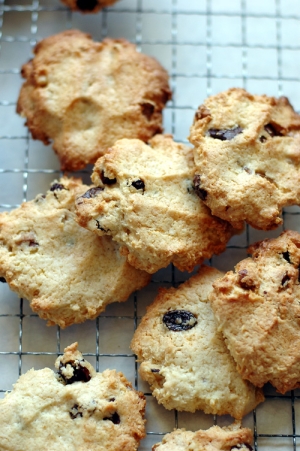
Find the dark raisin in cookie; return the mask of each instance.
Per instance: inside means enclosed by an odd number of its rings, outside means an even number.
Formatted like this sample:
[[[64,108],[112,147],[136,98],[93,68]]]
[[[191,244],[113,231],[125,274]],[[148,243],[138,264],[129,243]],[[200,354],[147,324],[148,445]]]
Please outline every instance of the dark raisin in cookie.
[[[222,335],[218,330],[208,298],[209,294],[212,290],[212,283],[224,274],[209,266],[203,266],[196,275],[176,289],[162,289],[152,305],[148,309],[134,335],[131,346],[137,356],[140,363],[140,376],[148,382],[156,399],[168,409],[174,409],[193,412],[197,409],[201,409],[206,413],[223,415],[228,414],[239,419],[245,415],[264,399],[261,391],[248,382],[243,380],[236,369],[235,363],[226,346]]]
[[[22,451],[27,450],[44,450],[59,451],[63,449],[99,451],[133,451],[137,450],[140,440],[145,437],[145,422],[144,418],[145,404],[145,398],[143,394],[134,390],[123,374],[112,370],[106,370],[102,373],[97,373],[77,349],[77,342],[64,349],[64,355],[58,358],[55,364],[58,374],[47,368],[36,371],[32,369],[20,377],[13,389],[0,403],[0,448],[4,450]]]
[[[281,393],[300,387],[300,360],[299,356],[300,340],[300,284],[299,279],[300,257],[300,233],[292,231],[286,231],[277,238],[264,240],[249,247],[249,252],[252,256],[236,264],[235,271],[231,271],[214,283],[214,289],[211,294],[211,303],[220,328],[225,337],[229,349],[236,362],[237,368],[243,378],[247,379],[257,386],[261,387],[269,381]]]
[[[199,108],[195,115],[194,123],[191,128],[189,140],[195,145],[194,153],[196,168],[194,181],[197,194],[212,211],[212,214],[230,222],[235,226],[239,226],[245,221],[256,228],[267,230],[275,228],[282,223],[281,212],[283,207],[300,203],[300,116],[294,111],[287,98],[283,97],[277,99],[263,95],[252,95],[242,89],[234,88],[210,97]]]

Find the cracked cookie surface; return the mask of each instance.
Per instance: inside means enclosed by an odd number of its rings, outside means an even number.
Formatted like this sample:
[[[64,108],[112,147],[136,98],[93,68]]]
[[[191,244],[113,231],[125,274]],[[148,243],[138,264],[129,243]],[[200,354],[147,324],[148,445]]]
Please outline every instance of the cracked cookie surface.
[[[174,409],[192,412],[201,408],[205,413],[222,415],[229,414],[235,418],[240,419],[257,406],[264,398],[262,392],[247,381],[243,380],[237,371],[235,363],[226,346],[222,335],[217,329],[217,325],[208,298],[212,288],[212,283],[224,274],[209,266],[203,266],[196,275],[176,289],[161,289],[153,304],[148,307],[147,312],[138,327],[131,343],[131,348],[136,354],[140,363],[140,376],[149,383],[154,397],[168,409]]]
[[[76,30],[69,30],[43,39],[34,47],[34,58],[22,66],[22,76],[26,79],[21,89],[17,105],[17,112],[26,118],[26,123],[34,139],[38,139],[49,145],[51,140],[61,164],[61,169],[73,171],[84,167],[89,163],[93,163],[119,138],[137,138],[147,142],[154,134],[162,131],[162,110],[171,95],[168,83],[168,74],[155,59],[137,51],[135,46],[126,40],[119,39],[106,39],[101,42],[94,42],[89,35]]]
[[[64,350],[64,355],[58,358],[55,364],[58,374],[48,368],[37,370],[31,369],[19,378],[12,391],[6,395],[4,399],[0,401],[0,448],[9,451],[29,451],[35,449],[46,449],[50,451],[84,450],[99,451],[133,451],[137,449],[140,441],[145,437],[145,423],[144,419],[145,399],[143,394],[134,390],[131,384],[122,373],[108,369],[98,374],[77,349],[77,343],[73,343]]]
[[[183,144],[175,143],[170,135],[156,135],[148,145],[139,140],[120,139],[95,165],[92,179],[99,191],[92,196],[78,198],[76,202],[78,220],[81,225],[101,235],[108,234],[121,245],[122,253],[127,256],[129,263],[138,268],[152,273],[172,262],[179,270],[192,270],[195,265],[212,256],[225,250],[227,242],[236,231],[226,222],[212,216],[209,210],[197,195],[193,185],[193,177],[194,167],[192,150]]]
[[[282,223],[281,211],[284,206],[299,204],[300,200],[300,116],[294,111],[287,98],[283,97],[277,98],[260,95],[252,95],[242,89],[234,88],[207,98],[196,112],[189,139],[195,146],[194,153],[196,168],[196,180],[199,191],[199,195],[212,211],[213,214],[237,226],[245,221],[256,228],[266,230],[275,228]]]
[[[57,324],[63,327],[89,319],[94,319],[111,302],[126,300],[132,292],[146,285],[150,280],[150,276],[145,272],[136,269],[128,264],[125,257],[120,255],[118,244],[112,241],[110,237],[99,237],[79,226],[75,218],[75,198],[86,192],[88,186],[83,184],[80,179],[63,177],[62,179],[53,182],[46,195],[38,195],[35,200],[23,203],[18,209],[0,214],[0,276],[5,278],[12,290],[28,300],[33,311],[51,324]]]
[[[220,328],[226,340],[227,345],[237,365],[238,370],[243,377],[260,387],[269,382],[281,393],[300,387],[300,359],[299,355],[300,339],[300,307],[299,303],[300,295],[299,273],[300,261],[300,233],[292,231],[286,231],[277,238],[264,240],[251,246],[248,252],[253,255],[237,264],[234,272],[230,271],[225,276],[214,283],[214,289],[210,296],[211,304]]]

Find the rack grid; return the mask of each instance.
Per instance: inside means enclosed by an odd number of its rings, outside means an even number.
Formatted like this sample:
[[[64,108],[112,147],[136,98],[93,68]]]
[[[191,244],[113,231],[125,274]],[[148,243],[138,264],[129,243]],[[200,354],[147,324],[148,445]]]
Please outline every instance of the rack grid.
[[[32,55],[32,48],[40,39],[68,28],[77,28],[90,33],[96,41],[108,36],[125,38],[135,43],[140,51],[156,57],[169,72],[173,96],[164,113],[165,132],[173,134],[176,140],[185,142],[196,109],[207,96],[234,86],[243,87],[253,93],[288,96],[296,110],[300,112],[300,13],[298,1],[292,0],[122,0],[94,15],[72,13],[58,0],[0,0],[0,211],[9,210],[47,190],[51,181],[61,175],[57,158],[51,148],[32,140],[23,120],[15,112],[17,97],[21,85],[20,68]],[[230,416],[218,417],[199,412],[191,413],[167,411],[152,397],[148,386],[139,379],[137,362],[128,347],[134,331],[148,304],[153,300],[159,286],[176,286],[191,276],[171,266],[154,274],[150,286],[133,295],[126,303],[110,305],[97,319],[61,330],[57,327],[49,327],[31,311],[26,300],[20,299],[4,283],[0,283],[0,397],[10,390],[20,374],[31,368],[53,367],[55,358],[70,343],[78,340],[80,349],[99,372],[108,367],[123,371],[136,388],[144,392],[147,399],[147,438],[141,442],[140,451],[147,451],[167,433],[178,427],[195,430],[217,424],[222,426],[232,423]],[[279,396],[271,386],[265,387],[266,401],[244,419],[242,424],[253,429],[254,437],[254,448],[259,451],[278,450],[296,451],[300,438],[300,390]],[[300,231],[299,206],[284,209],[284,226],[272,232],[261,232],[248,227],[242,235],[232,238],[225,253],[212,259],[209,263],[221,270],[230,270],[240,260],[246,257],[249,244],[264,238],[277,236],[285,228]],[[75,173],[89,183],[91,168]]]

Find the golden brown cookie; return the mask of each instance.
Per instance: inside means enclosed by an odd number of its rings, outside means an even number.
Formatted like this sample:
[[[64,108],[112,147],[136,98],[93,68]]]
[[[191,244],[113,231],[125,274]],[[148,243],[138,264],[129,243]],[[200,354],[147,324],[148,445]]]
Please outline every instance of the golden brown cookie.
[[[35,200],[23,203],[20,207],[10,212],[0,213],[0,276],[5,278],[11,289],[30,301],[31,308],[42,318],[48,320],[48,324],[58,324],[62,327],[94,318],[104,310],[107,304],[117,301],[125,301],[132,292],[146,285],[150,279],[149,274],[134,268],[128,264],[125,257],[120,255],[118,244],[112,241],[110,237],[99,237],[78,225],[75,219],[74,205],[76,197],[85,193],[88,187],[78,179],[64,177],[58,181],[53,182],[47,194],[37,196]]]
[[[252,433],[250,429],[246,428],[242,428],[237,424],[233,424],[233,425],[226,427],[213,426],[207,430],[199,430],[195,432],[187,431],[184,429],[177,429],[163,437],[162,442],[157,444],[152,447],[152,451],[236,451],[241,450],[248,451],[252,451]]]
[[[294,111],[287,98],[283,97],[277,99],[263,95],[252,95],[240,88],[234,88],[210,97],[201,105],[196,113],[189,139],[195,146],[194,152],[196,167],[195,183],[200,197],[211,209],[213,214],[238,226],[244,221],[256,228],[267,230],[275,228],[282,223],[281,211],[284,206],[300,204],[300,116]]]
[[[64,355],[58,358],[55,364],[58,374],[47,368],[36,370],[32,369],[20,377],[13,389],[0,403],[0,450],[27,451],[38,450],[57,451],[67,450],[112,451],[133,451],[137,450],[140,440],[145,437],[145,422],[144,418],[145,404],[145,399],[143,394],[134,390],[131,384],[124,375],[113,370],[106,370],[102,373],[97,373],[77,349],[77,343],[73,343],[65,349]]]
[[[196,275],[176,289],[161,289],[153,304],[149,306],[133,337],[131,347],[136,354],[140,363],[140,376],[150,384],[153,396],[168,409],[174,409],[193,412],[199,408],[208,414],[215,414],[222,415],[229,414],[235,418],[240,419],[258,405],[264,398],[262,392],[247,381],[243,380],[236,369],[236,365],[225,344],[223,336],[218,330],[208,298],[214,282],[224,274],[211,267],[203,266]]]
[[[61,0],[64,4],[68,6],[71,10],[76,11],[78,11],[84,13],[95,13],[102,9],[103,8],[113,4],[118,0]]]
[[[268,239],[255,244],[248,249],[252,257],[241,261],[235,268],[234,272],[230,271],[225,276],[214,283],[214,289],[211,294],[211,303],[221,331],[225,336],[227,345],[236,362],[238,370],[245,379],[260,387],[269,381],[281,393],[300,387],[300,356],[299,352],[300,342],[300,286],[299,282],[300,252],[300,234],[293,231],[286,231],[275,239]]]
[[[168,74],[154,58],[138,52],[134,45],[125,40],[106,39],[102,42],[94,42],[89,35],[76,30],[69,30],[49,37],[38,43],[34,50],[34,58],[22,66],[22,75],[26,80],[21,89],[16,110],[24,117],[34,139],[42,140],[46,145],[53,141],[53,147],[58,156],[63,170],[77,170],[90,163],[94,163],[118,138],[136,138],[146,141],[155,134],[162,131],[162,110],[170,97],[170,91],[168,83]]]
[[[94,196],[84,196],[76,200],[78,220],[81,225],[101,235],[107,234],[120,244],[122,254],[127,256],[129,263],[138,268],[152,273],[172,262],[178,269],[190,271],[197,264],[208,258],[225,250],[227,242],[235,231],[228,223],[212,216],[209,210],[195,193],[193,182],[194,165],[192,150],[183,144],[175,143],[169,135],[156,135],[148,145],[139,140],[120,139],[95,165],[92,180],[99,190]]]

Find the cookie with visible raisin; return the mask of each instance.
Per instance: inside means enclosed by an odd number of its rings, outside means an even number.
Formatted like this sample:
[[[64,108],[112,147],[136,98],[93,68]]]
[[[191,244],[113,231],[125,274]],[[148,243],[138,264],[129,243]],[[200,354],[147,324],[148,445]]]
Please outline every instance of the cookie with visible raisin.
[[[46,195],[38,195],[35,200],[23,203],[18,209],[0,214],[0,276],[4,278],[12,290],[29,300],[31,308],[42,318],[48,320],[48,324],[57,324],[63,327],[89,319],[93,319],[101,313],[108,303],[125,301],[132,292],[145,286],[150,280],[150,275],[129,265],[125,257],[120,254],[119,245],[108,237],[99,237],[78,225],[75,218],[75,197],[82,195],[94,196],[98,189],[82,184],[80,179],[63,177],[62,179],[53,182]]]
[[[52,143],[60,161],[62,170],[74,171],[83,168],[89,163],[94,163],[119,138],[137,138],[147,142],[154,134],[162,131],[162,111],[171,94],[168,82],[168,74],[154,58],[138,52],[134,44],[122,39],[106,39],[101,42],[94,42],[89,35],[76,30],[68,30],[44,39],[35,46],[33,59],[22,66],[22,75],[25,80],[20,92],[16,111],[26,118],[26,123],[34,139],[42,140],[46,144]]]
[[[117,0],[61,0],[64,4],[68,6],[70,9],[74,11],[78,11],[84,13],[95,13],[99,11],[103,8],[111,5],[115,3],[116,3]]]
[[[187,431],[184,429],[177,429],[163,437],[162,442],[158,443],[152,447],[152,451],[236,451],[240,450],[249,451],[253,450],[252,446],[253,439],[251,430],[247,428],[242,428],[237,422],[227,427],[212,426],[212,427],[206,430],[199,430],[195,432]]]
[[[260,388],[269,381],[281,393],[300,387],[300,358],[299,354],[300,340],[300,307],[299,303],[300,295],[299,273],[300,261],[300,233],[293,231],[285,231],[276,239],[267,239],[250,246],[249,251],[252,256],[238,263],[233,271],[227,272],[225,276],[216,281],[210,297],[213,310],[220,328],[226,340],[227,345],[235,361],[240,375]]]
[[[243,89],[233,88],[206,99],[196,112],[189,139],[195,146],[194,153],[196,168],[195,178],[199,195],[212,211],[213,214],[237,226],[245,221],[255,228],[266,230],[275,228],[282,223],[281,212],[283,207],[300,203],[300,115],[296,114],[286,97],[277,98],[261,95],[252,95]]]
[[[107,234],[120,244],[122,254],[127,256],[129,263],[137,268],[153,273],[171,263],[181,270],[191,270],[206,259],[225,250],[226,244],[236,231],[226,222],[212,216],[210,211],[196,194],[193,182],[194,165],[192,150],[183,144],[175,143],[170,135],[156,135],[148,145],[139,140],[124,139],[117,141],[110,151],[96,162],[92,178],[93,182],[99,189],[98,195],[91,199],[80,197],[76,202],[78,220],[81,225],[101,235]]]
[[[142,319],[134,335],[131,345],[132,350],[136,353],[140,366],[139,371],[142,379],[149,383],[153,395],[165,408],[193,412],[200,409],[209,414],[216,414],[220,415],[229,414],[236,419],[240,419],[254,408],[264,399],[262,392],[240,376],[236,369],[235,363],[226,346],[222,335],[218,330],[208,298],[212,288],[212,283],[224,274],[209,266],[203,266],[195,276],[175,289],[161,289],[153,304],[149,306],[146,314]]]
[[[100,451],[132,451],[137,450],[140,440],[145,437],[145,422],[144,418],[145,404],[145,398],[143,394],[134,390],[131,384],[122,373],[108,369],[98,374],[77,349],[77,343],[73,343],[64,350],[64,355],[57,359],[55,364],[58,374],[48,368],[35,371],[33,368],[19,378],[11,393],[6,394],[4,399],[0,401],[0,437],[1,449],[20,451],[38,449],[46,449],[52,451],[66,449]]]

